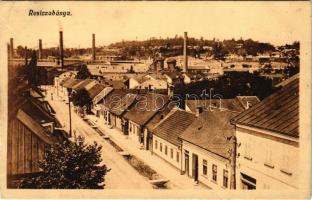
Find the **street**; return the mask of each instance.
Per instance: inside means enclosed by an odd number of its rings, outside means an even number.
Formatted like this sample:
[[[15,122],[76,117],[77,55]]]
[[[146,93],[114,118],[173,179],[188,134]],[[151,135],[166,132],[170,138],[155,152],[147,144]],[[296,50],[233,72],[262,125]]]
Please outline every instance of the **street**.
[[[110,170],[105,177],[105,188],[110,189],[153,189],[147,178],[143,177],[124,160],[115,150],[111,145],[98,135],[98,133],[94,130],[75,113],[72,108],[72,126],[73,134],[76,133],[76,136],[83,136],[86,143],[91,144],[95,141],[102,146],[102,156],[103,162]],[[56,112],[56,118],[64,125],[65,123],[65,130],[68,131],[69,129],[69,113],[68,104],[57,98],[56,94],[53,95],[53,100],[51,100],[51,92],[53,92],[53,87],[52,90],[48,90],[47,94],[46,99],[54,109]]]

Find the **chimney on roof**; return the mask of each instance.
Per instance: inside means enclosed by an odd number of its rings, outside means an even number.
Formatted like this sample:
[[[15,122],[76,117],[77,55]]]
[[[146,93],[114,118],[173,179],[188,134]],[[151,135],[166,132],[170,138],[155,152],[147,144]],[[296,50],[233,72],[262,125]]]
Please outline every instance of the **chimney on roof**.
[[[43,40],[39,39],[39,46],[38,59],[42,59],[42,41]]]
[[[15,39],[11,38],[10,39],[10,53],[9,51],[10,55],[11,60],[14,56],[14,47],[13,40]]]
[[[253,105],[251,103],[247,101],[246,105],[246,109],[248,109]]]
[[[59,38],[60,42],[59,40],[60,44],[60,55],[61,67],[64,67],[64,57],[63,42],[63,32],[61,31],[59,31]]]
[[[188,70],[188,65],[187,50],[187,32],[184,32],[184,37],[183,52],[183,72],[185,72],[185,74]]]
[[[196,108],[195,114],[197,118],[203,111],[203,107],[199,106],[197,107]]]
[[[96,60],[95,47],[95,34],[92,34],[92,61],[95,61]]]
[[[7,56],[9,62],[10,58],[11,60],[10,55],[10,45],[11,44],[7,43],[7,52],[8,58]]]

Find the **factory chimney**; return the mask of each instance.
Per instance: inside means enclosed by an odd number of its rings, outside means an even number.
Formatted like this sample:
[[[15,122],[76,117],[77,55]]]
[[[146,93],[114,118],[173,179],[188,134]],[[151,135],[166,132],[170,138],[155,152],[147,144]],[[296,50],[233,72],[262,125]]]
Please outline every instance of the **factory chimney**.
[[[8,62],[9,62],[11,58],[10,57],[10,45],[11,44],[7,43],[7,57],[8,55],[7,59],[8,57]]]
[[[39,48],[38,59],[42,59],[42,41],[43,40],[39,39]]]
[[[183,72],[185,72],[185,74],[188,70],[188,65],[187,50],[187,32],[184,32],[184,37],[183,52],[183,60],[184,58],[183,63]]]
[[[14,56],[14,49],[13,38],[10,38],[10,53],[9,51],[10,55],[11,60]]]
[[[92,61],[95,61],[96,60],[95,47],[95,34],[92,34]]]
[[[64,65],[64,57],[63,42],[63,32],[61,31],[59,32],[60,46],[60,58],[61,66],[63,69]]]
[[[28,64],[28,55],[27,54],[28,50],[26,45],[24,49],[25,55],[25,66],[29,65]]]

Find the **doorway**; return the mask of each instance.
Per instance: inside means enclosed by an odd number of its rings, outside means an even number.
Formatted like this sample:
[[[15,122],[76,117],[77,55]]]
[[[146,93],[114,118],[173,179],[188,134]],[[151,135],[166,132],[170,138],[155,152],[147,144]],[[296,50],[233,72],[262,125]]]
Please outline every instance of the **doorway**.
[[[198,156],[196,154],[192,154],[192,177],[193,177],[195,182],[198,182]]]
[[[187,175],[188,177],[189,175],[189,152],[187,151],[185,151],[185,171]]]

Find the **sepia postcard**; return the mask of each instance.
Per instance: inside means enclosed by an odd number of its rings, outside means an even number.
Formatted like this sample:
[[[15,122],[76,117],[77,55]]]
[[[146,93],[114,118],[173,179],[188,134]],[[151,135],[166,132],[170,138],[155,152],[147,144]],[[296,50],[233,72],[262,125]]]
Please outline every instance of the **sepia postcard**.
[[[104,199],[123,198],[150,199],[154,198],[169,199],[181,198],[186,199],[213,198],[311,199],[311,3],[307,1],[254,1],[96,1],[92,2],[46,1],[1,1],[0,6],[0,63],[1,67],[0,108],[1,119],[0,156],[0,198],[55,198],[97,198]]]

